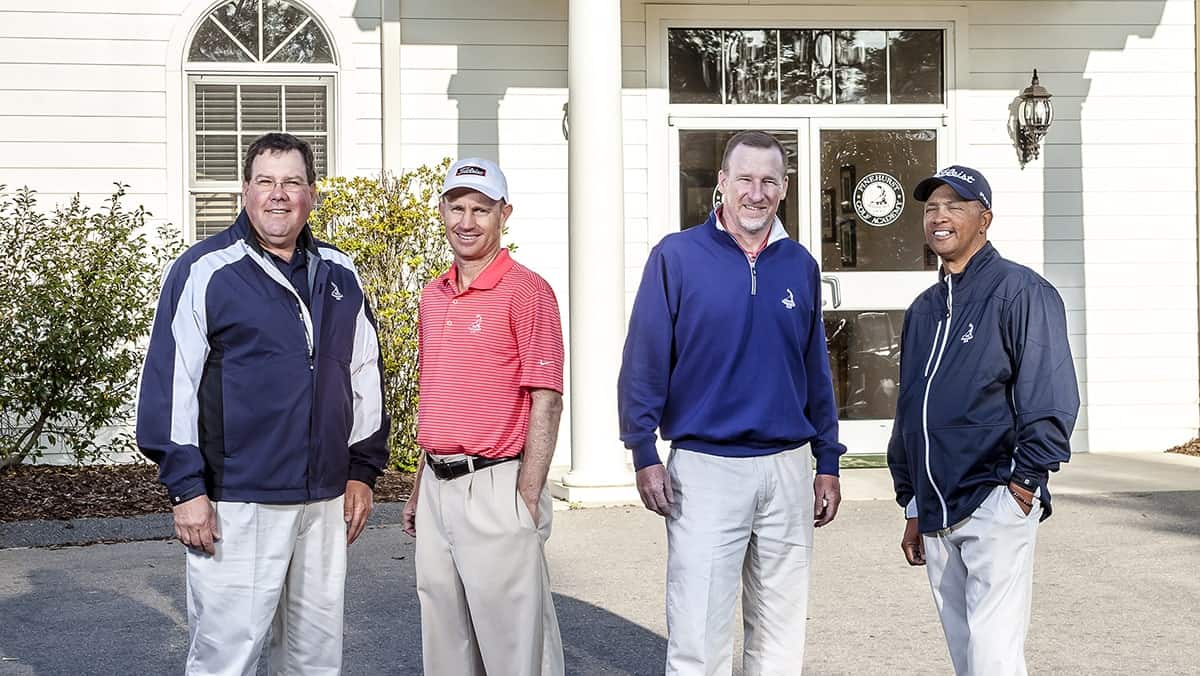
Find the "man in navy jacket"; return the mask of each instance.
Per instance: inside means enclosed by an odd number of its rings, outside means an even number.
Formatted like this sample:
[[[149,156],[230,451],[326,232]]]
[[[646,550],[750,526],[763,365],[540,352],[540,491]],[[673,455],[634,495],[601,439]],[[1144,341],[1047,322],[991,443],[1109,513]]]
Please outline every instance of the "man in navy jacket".
[[[1078,390],[1068,340],[1064,305],[1057,291],[1035,272],[1002,258],[986,238],[992,219],[992,193],[986,177],[971,168],[951,165],[916,186],[913,197],[924,204],[925,241],[942,260],[939,282],[921,294],[908,309],[903,328],[900,392],[888,458],[898,501],[906,510],[907,521],[901,546],[910,565],[925,565],[957,675],[1002,676],[1026,673],[1024,647],[1030,612],[1035,539],[1039,522],[1051,514],[1048,474],[1070,459],[1069,441],[1079,407]]]
[[[621,438],[633,453],[638,488],[646,508],[666,517],[668,544],[667,599],[667,675],[732,673],[733,614],[739,582],[743,584],[745,674],[799,673],[802,666],[813,528],[831,522],[840,503],[838,426],[821,314],[819,273],[816,261],[804,247],[788,237],[775,213],[787,189],[786,152],[776,139],[760,131],[735,134],[726,146],[718,183],[723,203],[702,225],[666,237],[651,251],[631,317],[618,384]],[[673,445],[667,468],[662,466],[655,446],[658,429]]]
[[[139,393],[137,439],[142,452],[156,463],[173,507],[176,534],[186,547],[190,646],[186,674],[253,673],[269,628],[271,673],[340,674],[346,548],[362,531],[372,507],[374,481],[386,464],[389,421],[382,408],[382,367],[374,322],[354,266],[345,254],[313,237],[307,222],[316,194],[314,160],[309,144],[290,134],[268,134],[251,143],[244,162],[243,211],[231,227],[190,247],[167,271],[158,304]]]

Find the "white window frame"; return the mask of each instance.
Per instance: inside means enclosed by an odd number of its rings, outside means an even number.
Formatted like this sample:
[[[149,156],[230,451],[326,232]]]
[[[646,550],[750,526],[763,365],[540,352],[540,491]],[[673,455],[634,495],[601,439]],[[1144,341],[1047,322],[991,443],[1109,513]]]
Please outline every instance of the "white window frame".
[[[967,36],[968,18],[966,7],[943,5],[909,6],[723,6],[645,5],[649,178],[649,239],[651,243],[678,229],[677,180],[671,152],[673,120],[709,118],[751,121],[787,118],[827,119],[833,117],[851,120],[919,118],[941,120],[939,147],[947,147],[952,158],[965,154],[965,136],[957,133],[957,119],[965,103],[964,85],[969,81]],[[762,28],[938,29],[944,31],[943,55],[944,98],[941,104],[673,104],[669,102],[668,30],[676,28]]]
[[[195,163],[196,121],[195,91],[198,84],[242,85],[259,86],[291,85],[304,86],[324,86],[326,90],[326,125],[325,176],[335,175],[336,153],[336,97],[337,85],[334,72],[307,75],[251,72],[242,69],[235,72],[207,73],[188,72],[186,81],[187,93],[187,164],[185,170],[187,185],[187,197],[186,201],[189,241],[197,241],[196,205],[195,200],[196,193],[237,193],[238,209],[241,209],[242,180],[200,180],[196,178]],[[282,108],[281,112],[284,128],[279,131],[288,132],[286,110]],[[233,134],[241,134],[240,115]],[[242,159],[239,153],[236,164],[240,175]],[[306,131],[297,133],[304,136],[311,136],[320,134]],[[241,153],[241,147],[238,143],[237,150]]]
[[[195,193],[235,192],[240,206],[241,181],[197,181],[195,177],[195,84],[298,84],[309,86],[323,84],[327,87],[326,176],[337,175],[340,155],[338,117],[351,94],[344,90],[347,80],[339,77],[345,68],[352,67],[338,48],[337,32],[322,19],[322,14],[314,3],[295,0],[288,2],[305,11],[328,40],[333,63],[255,62],[196,62],[186,60],[196,33],[212,12],[225,1],[213,3],[200,13],[180,44],[183,55],[182,82],[184,89],[182,98],[185,109],[181,118],[186,141],[182,144],[183,228],[190,242],[196,242],[196,222]],[[241,157],[238,162],[240,172]]]

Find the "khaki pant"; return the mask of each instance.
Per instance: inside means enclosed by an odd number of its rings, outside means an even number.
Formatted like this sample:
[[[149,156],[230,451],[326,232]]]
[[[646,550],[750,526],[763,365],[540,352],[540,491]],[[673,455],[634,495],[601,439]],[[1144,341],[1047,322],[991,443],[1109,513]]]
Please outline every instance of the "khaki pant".
[[[427,676],[468,675],[517,676],[562,676],[564,669],[561,639],[551,592],[543,545],[551,532],[552,506],[548,489],[542,490],[537,525],[516,490],[519,460],[491,466],[449,481],[438,479],[427,466],[422,473],[416,516],[416,567],[417,589],[420,602],[424,672]]]
[[[190,647],[186,665],[187,676],[254,676],[263,645],[270,628],[269,674],[296,674],[333,676],[342,673],[343,615],[347,549],[342,497],[306,504],[286,505],[228,502],[214,502],[220,537],[213,556],[188,549],[186,573]]]
[[[793,676],[801,673],[804,653],[814,505],[811,447],[807,446],[762,457],[723,457],[676,448],[672,452],[667,465],[675,500],[672,516],[666,520],[668,543],[666,608],[668,629],[667,676],[727,676],[732,673],[734,616],[739,583],[742,589],[744,635],[743,672],[746,676]]]
[[[1027,674],[1024,647],[1030,618],[1035,541],[1042,507],[1038,499],[1027,516],[1023,513],[1005,485],[997,485],[970,517],[946,530],[923,536],[930,584],[946,637],[955,673],[961,676],[1023,676]]]

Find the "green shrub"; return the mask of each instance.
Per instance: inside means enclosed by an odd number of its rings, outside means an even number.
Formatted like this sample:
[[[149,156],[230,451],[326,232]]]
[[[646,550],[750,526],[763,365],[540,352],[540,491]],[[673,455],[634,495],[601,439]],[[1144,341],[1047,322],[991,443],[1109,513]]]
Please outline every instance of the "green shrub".
[[[379,178],[328,178],[321,183],[321,201],[310,217],[311,225],[354,259],[377,320],[380,346],[384,365],[384,403],[393,423],[389,440],[391,468],[414,471],[419,454],[416,423],[419,385],[417,362],[418,347],[417,316],[420,293],[425,284],[451,266],[452,258],[437,208],[440,186],[450,161],[445,159],[440,165],[422,167],[396,177],[386,174]]]
[[[109,452],[135,450],[129,423],[138,372],[144,353],[141,341],[149,331],[163,268],[182,248],[178,233],[166,225],[159,226],[157,240],[146,236],[145,220],[150,214],[140,206],[129,212],[120,205],[127,186],[118,184],[112,196],[98,212],[82,205],[77,195],[66,208],[58,207],[48,216],[39,211],[34,191],[24,188],[10,195],[0,185],[0,467],[16,464],[56,447],[69,451],[77,461],[96,460]],[[102,444],[96,439],[103,429],[115,426],[119,429],[111,442]]]

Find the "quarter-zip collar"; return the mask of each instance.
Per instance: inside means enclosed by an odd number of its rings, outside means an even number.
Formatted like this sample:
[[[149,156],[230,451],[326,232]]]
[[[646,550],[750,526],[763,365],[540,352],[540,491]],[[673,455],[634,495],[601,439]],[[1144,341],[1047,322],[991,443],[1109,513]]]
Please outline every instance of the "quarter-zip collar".
[[[714,237],[720,240],[726,240],[730,242],[740,251],[745,252],[737,241],[728,231],[721,221],[721,213],[719,208],[711,213],[709,218],[705,225],[712,224]],[[778,241],[789,237],[778,216],[775,215],[770,231],[763,247],[753,255],[757,256]]]

